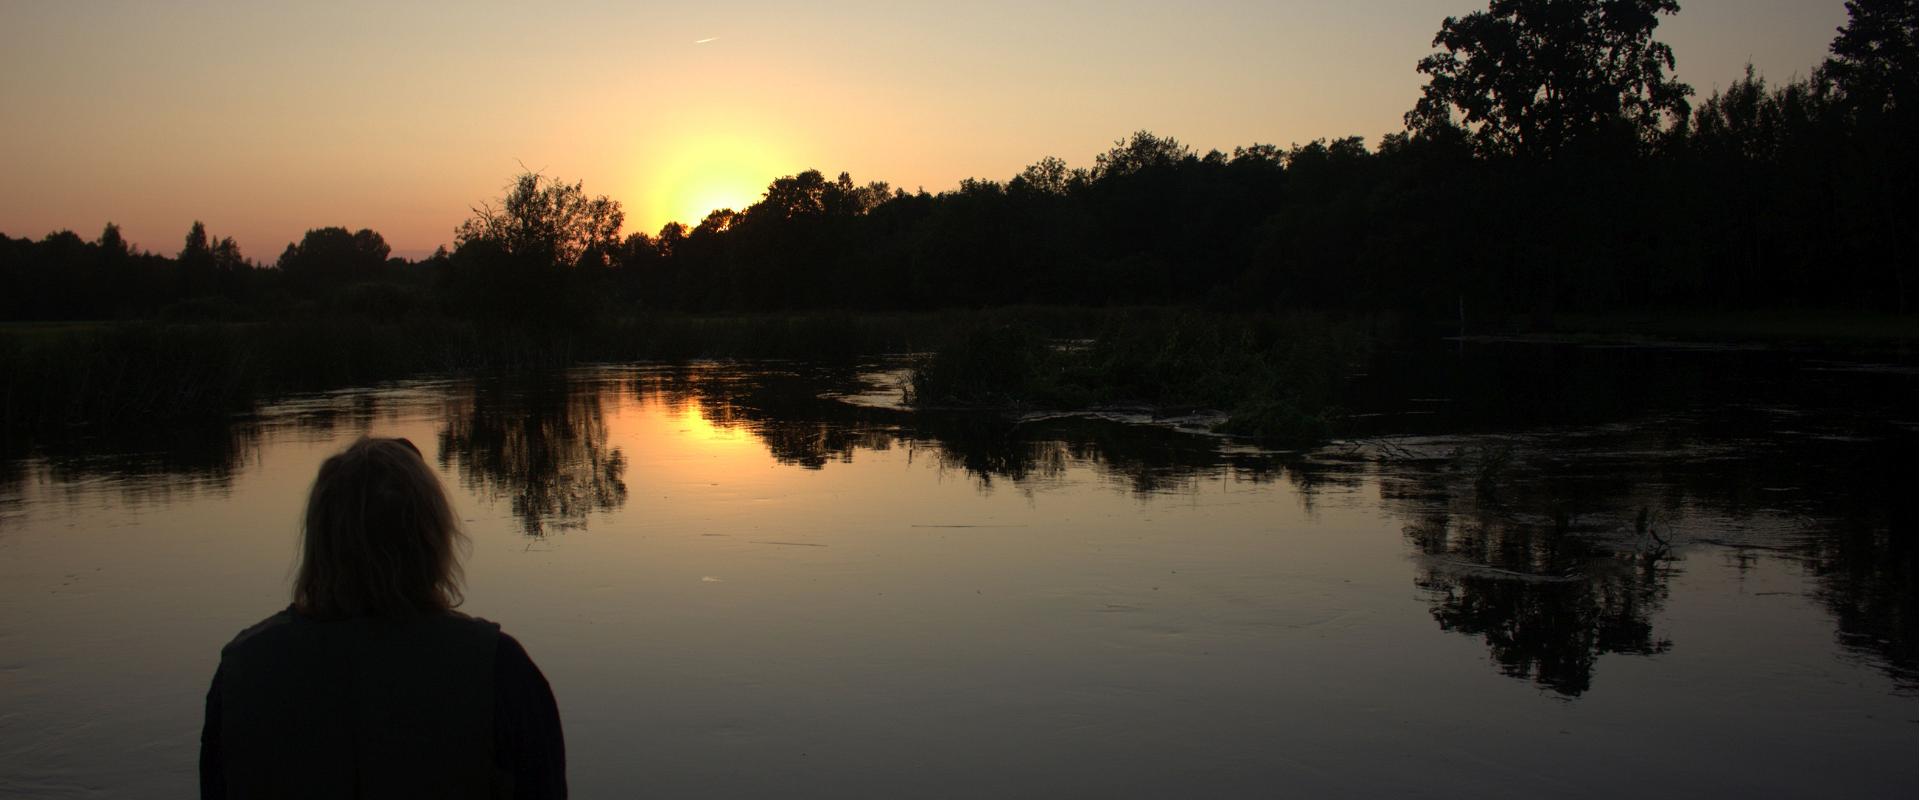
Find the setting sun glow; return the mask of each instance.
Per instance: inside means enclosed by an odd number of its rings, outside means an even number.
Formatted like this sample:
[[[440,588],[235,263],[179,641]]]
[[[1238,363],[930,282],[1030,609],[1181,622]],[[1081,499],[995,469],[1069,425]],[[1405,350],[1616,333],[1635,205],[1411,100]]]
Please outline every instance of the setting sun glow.
[[[676,221],[695,228],[711,211],[724,208],[741,211],[762,197],[772,179],[804,169],[779,149],[748,137],[723,135],[719,136],[688,136],[669,148],[636,194],[647,199],[652,214],[642,214],[660,220],[649,233],[668,221]]]
[[[753,439],[743,425],[729,420],[730,410],[723,408],[707,408],[696,400],[685,405],[677,421],[680,434],[704,445],[716,445],[753,444]]]
[[[655,233],[669,220],[695,227],[715,207],[743,208],[761,197],[770,180],[809,169],[938,193],[969,177],[1003,182],[1046,155],[1083,168],[1117,139],[1141,128],[1207,149],[1397,132],[1424,79],[1412,67],[1428,53],[1439,20],[1485,4],[1484,0],[1161,4],[1106,3],[1094,36],[1085,4],[795,4],[461,3],[380,4],[345,13],[329,4],[291,4],[268,10],[234,0],[189,3],[7,3],[0,29],[0,142],[0,233],[35,238],[66,228],[91,238],[112,220],[137,247],[172,254],[195,219],[267,263],[309,229],[333,225],[377,230],[401,257],[420,258],[447,244],[474,204],[490,201],[524,167],[623,203],[626,232]],[[1846,13],[1840,0],[1687,0],[1686,12],[1660,24],[1661,37],[1683,55],[1676,74],[1705,97],[1752,62],[1762,75],[1781,78],[1820,60]],[[492,64],[487,81],[472,79],[476,64]]]

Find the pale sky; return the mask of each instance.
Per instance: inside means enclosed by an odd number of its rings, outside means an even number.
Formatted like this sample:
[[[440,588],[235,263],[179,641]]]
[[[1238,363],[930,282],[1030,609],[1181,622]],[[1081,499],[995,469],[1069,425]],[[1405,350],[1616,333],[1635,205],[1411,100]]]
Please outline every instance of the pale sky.
[[[523,164],[622,202],[630,230],[653,232],[671,218],[693,224],[713,206],[750,204],[772,178],[810,168],[939,192],[970,176],[1003,180],[1045,155],[1083,167],[1116,139],[1141,128],[1205,149],[1361,134],[1371,144],[1400,127],[1423,82],[1414,69],[1444,17],[1485,9],[1485,0],[1279,0],[1272,2],[1043,2],[645,3],[79,2],[0,0],[0,234],[36,238],[66,227],[91,240],[110,219],[139,247],[172,254],[195,218],[267,264],[307,229],[332,225],[379,230],[401,255],[418,256],[445,242],[471,205],[496,196]],[[1682,13],[1664,18],[1656,36],[1677,50],[1677,74],[1703,97],[1739,76],[1748,61],[1774,82],[1809,72],[1846,18],[1842,0],[1682,0]]]

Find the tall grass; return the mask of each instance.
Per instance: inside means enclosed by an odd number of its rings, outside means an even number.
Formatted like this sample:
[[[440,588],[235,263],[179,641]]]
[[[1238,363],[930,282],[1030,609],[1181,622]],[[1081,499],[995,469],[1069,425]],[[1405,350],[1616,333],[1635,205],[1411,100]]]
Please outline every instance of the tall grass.
[[[1080,309],[1015,308],[994,310],[880,314],[816,313],[785,315],[658,315],[592,320],[553,329],[506,327],[435,315],[383,320],[370,317],[300,317],[274,322],[151,322],[0,326],[0,445],[15,452],[37,439],[113,428],[228,416],[284,393],[365,385],[417,375],[558,368],[584,362],[745,358],[827,360],[940,349],[967,331],[983,325],[1038,324],[1068,332],[1094,330],[1116,312]]]
[[[452,325],[352,322],[106,324],[49,331],[13,328],[0,332],[0,430],[10,443],[68,429],[145,424],[221,416],[248,408],[257,399],[278,393],[374,382],[472,362],[478,354],[489,352],[475,328]]]

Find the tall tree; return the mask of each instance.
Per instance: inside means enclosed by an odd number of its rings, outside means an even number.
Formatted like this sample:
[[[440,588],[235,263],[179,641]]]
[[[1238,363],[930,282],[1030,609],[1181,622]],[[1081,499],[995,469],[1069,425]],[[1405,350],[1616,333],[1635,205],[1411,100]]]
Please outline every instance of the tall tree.
[[[105,226],[99,239],[98,243],[104,253],[113,258],[120,258],[129,255],[130,249],[118,225],[109,221]]]
[[[1605,141],[1651,143],[1667,126],[1686,117],[1691,89],[1666,75],[1675,65],[1672,48],[1651,38],[1660,14],[1678,13],[1677,0],[1491,0],[1487,11],[1445,19],[1432,44],[1443,49],[1420,61],[1417,70],[1430,78],[1419,101],[1406,118],[1409,129],[1426,132],[1464,124],[1481,154],[1550,157],[1570,147]]]
[[[1843,176],[1850,189],[1829,205],[1847,246],[1862,246],[1852,268],[1867,271],[1856,278],[1864,284],[1873,272],[1895,279],[1879,294],[1897,301],[1899,310],[1910,310],[1914,292],[1916,182],[1916,0],[1848,0],[1849,21],[1830,45],[1831,56],[1818,71],[1818,84],[1833,91],[1849,140],[1834,171]]]
[[[184,242],[183,248],[176,258],[183,264],[205,261],[210,263],[212,259],[212,249],[204,223],[196,219],[192,224]]]
[[[1885,113],[1896,119],[1913,121],[1916,89],[1916,0],[1848,0],[1849,23],[1840,29],[1830,48],[1831,55],[1821,71],[1840,91],[1845,101],[1857,112],[1871,114]]]

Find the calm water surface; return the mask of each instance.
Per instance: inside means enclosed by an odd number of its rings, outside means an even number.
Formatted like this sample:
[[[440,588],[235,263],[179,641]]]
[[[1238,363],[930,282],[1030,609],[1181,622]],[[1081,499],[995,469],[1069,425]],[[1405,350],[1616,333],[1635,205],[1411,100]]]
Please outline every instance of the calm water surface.
[[[854,370],[791,364],[599,367],[556,375],[418,382],[283,401],[228,426],[53,448],[0,466],[0,797],[179,797],[193,794],[201,703],[222,643],[285,603],[303,494],[322,459],[362,434],[410,436],[440,470],[472,538],[466,611],[503,623],[545,669],[561,704],[576,796],[1827,796],[1915,796],[1915,397],[1912,365],[1779,352],[1481,344],[1394,358],[1354,377],[1357,437],[1306,455],[1268,451],[1190,431],[1206,419],[1158,420],[1124,409],[1095,418],[914,417],[898,411],[885,362]]]

